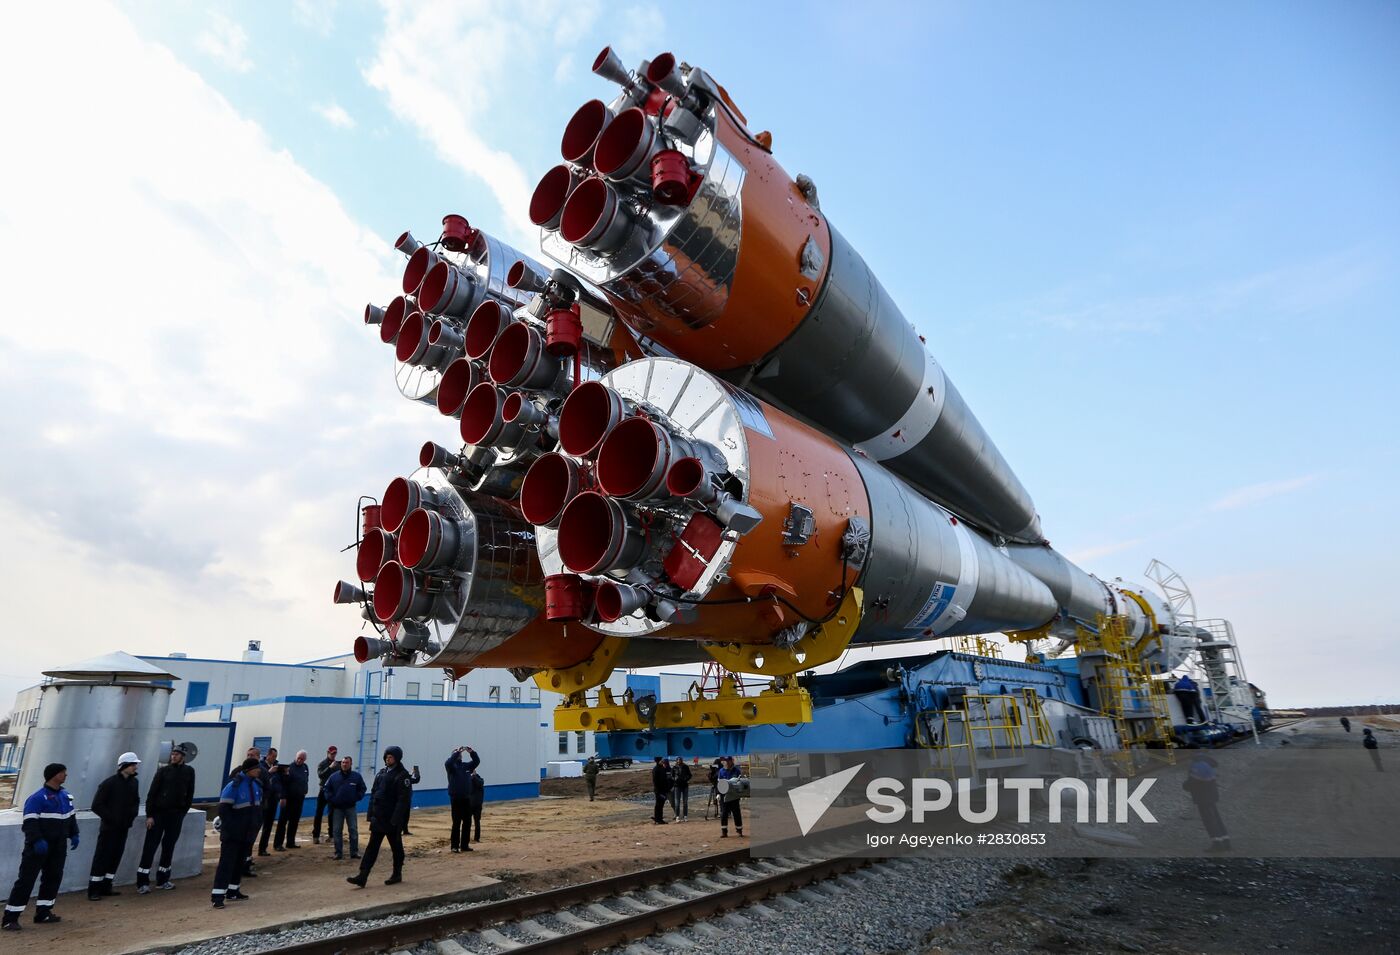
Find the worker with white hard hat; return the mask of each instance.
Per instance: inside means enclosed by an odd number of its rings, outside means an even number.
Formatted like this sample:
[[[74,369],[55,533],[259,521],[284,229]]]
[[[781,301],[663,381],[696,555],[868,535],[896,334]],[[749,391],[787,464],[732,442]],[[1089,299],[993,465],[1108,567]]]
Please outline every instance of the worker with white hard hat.
[[[89,901],[96,901],[108,896],[119,895],[112,887],[128,837],[129,831],[140,810],[140,790],[136,775],[141,759],[133,752],[125,752],[117,759],[118,771],[98,785],[90,810],[102,821],[94,851],[88,891]]]

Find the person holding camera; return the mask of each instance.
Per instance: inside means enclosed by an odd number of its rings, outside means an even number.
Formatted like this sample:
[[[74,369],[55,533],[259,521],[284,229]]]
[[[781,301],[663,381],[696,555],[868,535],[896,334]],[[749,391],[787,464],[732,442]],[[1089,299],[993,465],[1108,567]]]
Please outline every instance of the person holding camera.
[[[445,762],[447,776],[451,815],[450,852],[471,851],[472,807],[472,775],[480,763],[480,756],[469,746],[462,746],[453,750]],[[469,761],[463,762],[462,755],[465,751],[469,756]]]

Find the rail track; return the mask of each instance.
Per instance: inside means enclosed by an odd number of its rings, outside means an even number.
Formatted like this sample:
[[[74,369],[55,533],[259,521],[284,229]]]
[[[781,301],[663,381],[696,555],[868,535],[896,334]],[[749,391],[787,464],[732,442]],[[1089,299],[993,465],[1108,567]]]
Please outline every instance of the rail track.
[[[746,848],[440,914],[416,918],[323,939],[278,946],[279,955],[362,955],[393,951],[440,939],[439,951],[481,953],[511,952],[526,955],[597,951],[637,941],[696,922],[698,933],[707,934],[704,920],[727,911],[789,893],[870,865],[873,859],[789,857],[751,861]]]

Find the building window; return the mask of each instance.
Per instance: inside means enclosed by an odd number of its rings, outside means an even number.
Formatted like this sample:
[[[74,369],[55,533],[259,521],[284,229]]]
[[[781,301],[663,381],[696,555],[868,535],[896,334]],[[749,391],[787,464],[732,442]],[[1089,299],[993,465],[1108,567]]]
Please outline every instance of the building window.
[[[510,687],[510,699],[512,703],[521,703],[521,687],[517,686]]]
[[[558,735],[558,751],[560,755],[568,755],[568,732],[560,732]]]
[[[232,702],[237,702],[246,701],[249,699],[249,695],[245,693],[234,693],[231,698]]]
[[[541,699],[541,690],[536,686],[530,688],[530,701],[538,703]]]
[[[456,686],[456,699],[462,702],[466,702],[468,698],[467,693],[468,689],[467,684],[463,683]]]
[[[501,689],[499,685],[491,685],[488,690],[488,701],[494,703],[500,703],[500,692]]]
[[[586,750],[586,735],[584,731],[576,731],[576,753],[583,754]]]
[[[440,683],[435,683],[431,685],[431,699],[440,701],[444,699],[444,686]]]
[[[405,689],[405,699],[416,700],[420,698],[420,682],[407,682]]]

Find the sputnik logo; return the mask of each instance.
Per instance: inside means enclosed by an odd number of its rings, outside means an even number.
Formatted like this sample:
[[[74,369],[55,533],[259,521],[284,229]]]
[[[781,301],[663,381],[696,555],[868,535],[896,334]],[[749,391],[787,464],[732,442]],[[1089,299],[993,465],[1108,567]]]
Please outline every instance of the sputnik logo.
[[[810,832],[865,764],[857,765],[791,789],[788,793],[789,798],[803,836]]]

